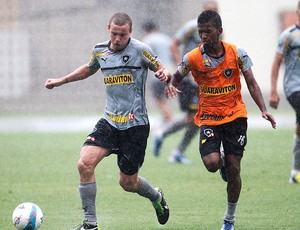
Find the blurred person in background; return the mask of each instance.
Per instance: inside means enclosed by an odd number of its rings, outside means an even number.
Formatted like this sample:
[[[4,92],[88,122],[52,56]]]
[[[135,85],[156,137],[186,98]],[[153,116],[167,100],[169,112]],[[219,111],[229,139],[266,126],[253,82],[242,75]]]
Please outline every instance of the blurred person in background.
[[[184,114],[184,116],[167,125],[164,129],[158,130],[154,136],[153,154],[159,157],[162,144],[164,138],[181,130],[185,129],[182,140],[178,142],[177,148],[173,149],[168,159],[170,163],[175,163],[190,164],[191,160],[186,157],[185,152],[187,148],[193,139],[198,134],[199,127],[194,124],[194,117],[197,111],[198,101],[199,99],[197,83],[193,80],[189,74],[180,84],[178,88],[181,92],[178,97],[180,109]],[[184,24],[176,33],[171,46],[173,56],[177,64],[181,63],[182,56],[198,46],[202,42],[198,34],[197,23],[197,19],[195,18]],[[217,0],[204,0],[202,4],[203,11],[210,9],[219,12]]]
[[[299,20],[297,24],[291,26],[283,31],[280,36],[277,48],[272,66],[271,75],[271,81],[270,106],[277,109],[279,104],[280,99],[277,90],[277,85],[280,67],[283,62],[285,66],[284,81],[284,89],[285,95],[288,101],[294,110],[296,114],[296,127],[293,146],[293,156],[292,167],[290,175],[289,182],[293,184],[296,183],[300,183],[300,2],[299,0],[297,10],[298,20]]]
[[[215,10],[206,10],[201,13],[198,18],[198,30],[202,43],[196,48],[184,55],[183,59],[176,72],[168,83],[165,91],[168,99],[183,93],[177,88],[180,82],[191,72],[194,79],[197,83],[199,88],[199,97],[198,110],[194,120],[195,124],[200,127],[199,151],[204,165],[208,171],[213,173],[223,168],[222,173],[222,179],[227,182],[227,207],[224,218],[224,222],[221,229],[224,230],[233,230],[235,222],[236,210],[239,199],[242,186],[242,182],[240,173],[241,169],[240,165],[244,154],[244,149],[247,143],[247,111],[241,95],[241,72],[243,75],[251,96],[261,112],[262,117],[270,122],[273,128],[276,128],[276,122],[272,115],[267,111],[259,85],[257,83],[251,68],[253,65],[251,60],[244,49],[239,48],[232,44],[223,41],[219,38],[223,31],[221,17]],[[221,144],[224,149],[223,156],[220,150]]]
[[[152,48],[154,52],[165,66],[167,69],[171,71],[175,69],[175,63],[172,55],[171,48],[171,44],[172,40],[171,37],[166,34],[159,31],[159,27],[153,20],[149,20],[142,23],[142,28],[145,33],[145,35],[142,40]],[[164,90],[165,84],[158,79],[153,77],[149,79],[150,81],[150,88],[153,96],[163,118],[162,124],[164,125],[172,121],[172,110],[165,96]]]
[[[82,203],[82,207],[84,212],[84,219],[83,223],[77,226],[74,230],[83,230],[87,229],[98,230],[96,211],[96,197],[97,191],[95,171],[96,166],[106,157],[113,153],[117,154],[117,163],[120,170],[119,179],[120,186],[127,192],[135,193],[150,200],[156,212],[157,218],[160,224],[164,224],[168,221],[169,215],[169,209],[161,189],[152,187],[145,178],[140,177],[138,173],[144,162],[145,152],[150,129],[145,100],[145,86],[147,77],[148,69],[153,71],[162,70],[162,73],[169,75],[168,71],[156,57],[152,50],[148,45],[130,37],[132,32],[132,20],[126,13],[116,13],[110,19],[108,25],[108,32],[110,36],[110,40],[100,43],[95,46],[89,63],[83,65],[71,73],[63,77],[55,79],[48,79],[45,83],[46,88],[51,89],[68,83],[85,79],[96,73],[100,68],[103,74],[103,81],[106,87],[106,105],[103,117],[98,121],[93,130],[88,136],[81,150],[80,157],[77,165],[79,173],[80,179],[79,191]],[[162,82],[167,80],[163,75],[157,76]]]

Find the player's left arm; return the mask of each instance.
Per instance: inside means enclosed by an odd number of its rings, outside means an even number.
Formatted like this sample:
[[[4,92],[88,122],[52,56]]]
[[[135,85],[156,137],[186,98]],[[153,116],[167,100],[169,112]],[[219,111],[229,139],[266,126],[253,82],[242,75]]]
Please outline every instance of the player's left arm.
[[[155,77],[159,79],[160,81],[164,82],[168,82],[171,78],[171,74],[167,68],[165,67],[164,66],[161,62],[155,71]]]
[[[251,67],[244,71],[243,70],[243,74],[249,91],[252,98],[255,102],[259,108],[262,113],[262,117],[270,121],[271,124],[274,129],[276,128],[276,122],[273,116],[267,110],[262,94],[261,90],[253,74]]]

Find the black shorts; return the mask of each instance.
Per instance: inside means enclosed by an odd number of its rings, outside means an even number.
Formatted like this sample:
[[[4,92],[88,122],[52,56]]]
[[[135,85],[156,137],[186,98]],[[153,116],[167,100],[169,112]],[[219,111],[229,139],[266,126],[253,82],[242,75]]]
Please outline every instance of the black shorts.
[[[189,79],[184,80],[179,84],[178,88],[181,92],[178,95],[179,99],[180,109],[185,112],[192,112],[196,113],[198,109],[198,99],[199,101],[198,87],[196,83]]]
[[[125,130],[119,130],[111,125],[104,119],[102,117],[97,123],[93,131],[88,135],[87,139],[83,145],[87,145],[100,146],[111,150],[111,153],[117,154],[117,159],[119,168],[121,172],[127,175],[132,175],[138,172],[144,161],[146,147],[150,129],[149,125],[136,126]]]
[[[296,123],[300,125],[300,91],[293,93],[291,96],[287,97],[287,99],[291,106],[292,106],[296,113]]]
[[[225,155],[228,154],[235,154],[243,156],[244,148],[247,143],[247,118],[238,118],[233,121],[228,123],[226,123],[221,125],[213,126],[204,125],[200,127],[200,141],[199,150],[202,157],[203,157],[213,152],[219,152],[222,143],[224,150]]]

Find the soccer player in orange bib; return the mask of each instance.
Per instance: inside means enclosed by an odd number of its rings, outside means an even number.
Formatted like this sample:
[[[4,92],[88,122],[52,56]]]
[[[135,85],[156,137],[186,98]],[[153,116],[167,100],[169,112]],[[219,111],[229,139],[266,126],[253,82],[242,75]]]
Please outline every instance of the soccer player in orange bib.
[[[221,17],[215,10],[206,10],[201,13],[197,20],[198,32],[202,42],[194,49],[185,55],[179,65],[175,74],[171,76],[165,90],[167,98],[171,98],[175,96],[180,92],[177,87],[183,78],[190,72],[198,85],[199,96],[198,111],[195,116],[194,121],[200,128],[200,138],[199,149],[203,163],[209,172],[215,172],[220,169],[223,180],[227,182],[227,209],[224,217],[224,221],[221,230],[233,230],[234,228],[236,209],[240,194],[242,185],[240,174],[240,165],[247,139],[247,111],[241,95],[241,88],[240,73],[242,72],[251,96],[262,113],[262,117],[269,121],[274,129],[276,126],[276,122],[272,115],[267,111],[260,88],[255,79],[251,68],[253,64],[250,58],[244,50],[219,39],[223,31]],[[225,153],[219,151],[222,144]]]

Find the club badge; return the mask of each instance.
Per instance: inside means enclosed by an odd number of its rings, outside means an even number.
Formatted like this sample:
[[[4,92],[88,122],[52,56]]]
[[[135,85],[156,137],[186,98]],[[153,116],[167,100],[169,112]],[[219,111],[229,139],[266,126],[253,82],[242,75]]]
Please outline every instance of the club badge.
[[[230,78],[232,76],[233,72],[234,71],[230,68],[227,68],[226,70],[225,68],[224,75],[226,78]]]
[[[209,137],[213,137],[214,135],[214,133],[212,129],[208,128],[203,131],[205,135],[205,136]]]
[[[125,64],[130,60],[130,56],[128,55],[124,55],[122,58],[122,62]]]

